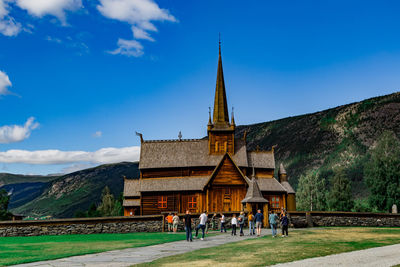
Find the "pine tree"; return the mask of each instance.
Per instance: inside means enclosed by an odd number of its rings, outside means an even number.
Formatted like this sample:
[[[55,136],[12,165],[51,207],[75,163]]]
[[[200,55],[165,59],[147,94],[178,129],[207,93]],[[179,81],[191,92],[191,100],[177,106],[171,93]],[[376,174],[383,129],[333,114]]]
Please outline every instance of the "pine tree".
[[[397,204],[399,207],[400,195],[400,141],[392,131],[385,131],[378,140],[375,147],[370,152],[370,159],[365,168],[366,182],[370,190],[369,202],[371,207],[383,211],[390,211],[393,204]]]
[[[113,195],[111,194],[109,189],[107,185],[103,190],[102,193],[102,201],[98,207],[97,210],[100,214],[100,215],[105,217],[108,216],[114,216],[115,208],[115,200]]]
[[[328,195],[328,201],[329,209],[333,211],[349,211],[353,208],[354,204],[351,188],[351,182],[346,176],[344,169],[339,169],[335,174],[332,179],[332,186],[330,191]]]
[[[320,176],[318,172],[314,170],[304,175],[300,176],[296,197],[297,206],[299,210],[308,210],[312,211],[319,210],[325,210],[326,202],[326,186],[325,179]]]
[[[10,197],[7,192],[7,191],[3,189],[1,190],[0,191],[0,220],[7,220],[11,219],[11,214],[12,213],[8,212],[8,206]]]

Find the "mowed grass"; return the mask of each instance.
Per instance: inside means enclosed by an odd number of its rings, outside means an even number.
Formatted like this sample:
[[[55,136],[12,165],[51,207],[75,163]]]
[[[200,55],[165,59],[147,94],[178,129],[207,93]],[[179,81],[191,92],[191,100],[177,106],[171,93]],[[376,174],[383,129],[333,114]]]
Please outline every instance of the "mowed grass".
[[[0,237],[0,266],[24,263],[61,258],[71,256],[93,253],[101,252],[118,249],[146,246],[175,241],[184,240],[184,233],[168,234],[170,233],[130,233],[128,234],[102,234],[80,235],[44,236],[20,237]]]
[[[265,236],[260,238],[231,243],[211,248],[203,249],[175,256],[166,257],[153,262],[139,265],[140,266],[189,266],[211,266],[215,265],[222,266],[263,266],[321,256],[394,244],[400,243],[400,228],[320,228],[322,229],[302,230],[291,231],[288,238]]]

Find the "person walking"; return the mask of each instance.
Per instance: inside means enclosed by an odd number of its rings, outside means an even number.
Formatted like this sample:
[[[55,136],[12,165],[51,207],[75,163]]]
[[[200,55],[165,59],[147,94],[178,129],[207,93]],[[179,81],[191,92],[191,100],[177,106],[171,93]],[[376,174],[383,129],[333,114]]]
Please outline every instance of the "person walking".
[[[272,236],[275,237],[276,237],[277,231],[276,232],[277,227],[277,223],[278,217],[275,213],[270,211],[269,218],[269,223],[272,230]]]
[[[208,218],[207,211],[204,211],[199,217],[200,221],[199,224],[196,228],[196,239],[198,236],[198,232],[200,228],[202,231],[202,236],[201,240],[204,240],[205,234],[206,225]]]
[[[257,232],[257,236],[260,236],[261,235],[261,231],[262,225],[264,219],[264,215],[262,214],[260,209],[259,209],[256,214],[255,217],[256,228]]]
[[[226,232],[225,222],[225,218],[224,214],[220,213],[221,217],[220,219],[221,225],[221,234],[224,230],[225,234],[227,231]]]
[[[173,217],[173,232],[176,233],[178,228],[179,223],[179,219],[180,220],[178,215],[177,214],[176,212]]]
[[[255,235],[255,229],[254,216],[252,212],[250,212],[248,217],[249,227],[249,235]]]
[[[240,235],[240,236],[244,236],[243,229],[245,222],[245,215],[243,211],[241,211],[240,214],[238,221],[239,219]]]
[[[166,218],[168,226],[168,232],[172,232],[173,226],[173,217],[171,213],[170,212]]]
[[[235,235],[236,237],[236,230],[238,222],[236,216],[236,214],[233,214],[231,221],[232,231],[231,235],[233,236]]]
[[[282,233],[282,237],[285,237],[285,233],[286,233],[286,237],[288,237],[288,218],[286,213],[285,212],[281,218]]]
[[[211,219],[211,226],[213,231],[216,230],[217,230],[217,215],[218,214],[214,213]]]
[[[189,210],[187,210],[185,215],[183,219],[184,224],[185,228],[186,236],[186,240],[192,242],[192,220],[191,215]]]

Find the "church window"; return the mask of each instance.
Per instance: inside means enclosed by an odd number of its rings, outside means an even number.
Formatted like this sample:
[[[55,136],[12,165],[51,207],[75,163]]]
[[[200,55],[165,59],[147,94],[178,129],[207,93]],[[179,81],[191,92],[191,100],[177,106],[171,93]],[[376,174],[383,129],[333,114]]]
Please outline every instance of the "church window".
[[[197,197],[189,197],[188,206],[190,209],[197,208]]]
[[[215,143],[215,152],[218,152],[219,148],[219,143],[217,140]]]
[[[165,196],[159,196],[158,199],[158,208],[163,209],[167,208],[167,197]]]
[[[224,142],[224,150],[226,153],[227,149],[227,142]]]
[[[270,204],[272,208],[280,208],[280,198],[277,196],[272,196],[270,199]]]

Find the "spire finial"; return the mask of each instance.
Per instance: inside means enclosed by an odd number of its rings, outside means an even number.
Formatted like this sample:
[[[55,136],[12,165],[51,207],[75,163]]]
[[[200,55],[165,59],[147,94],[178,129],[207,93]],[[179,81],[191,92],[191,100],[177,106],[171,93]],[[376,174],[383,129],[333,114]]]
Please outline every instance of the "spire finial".
[[[231,125],[235,125],[234,112],[234,107],[232,107],[231,120]]]
[[[219,54],[221,54],[221,35],[219,31]]]
[[[211,107],[209,107],[209,118],[208,125],[212,125],[211,114]]]

